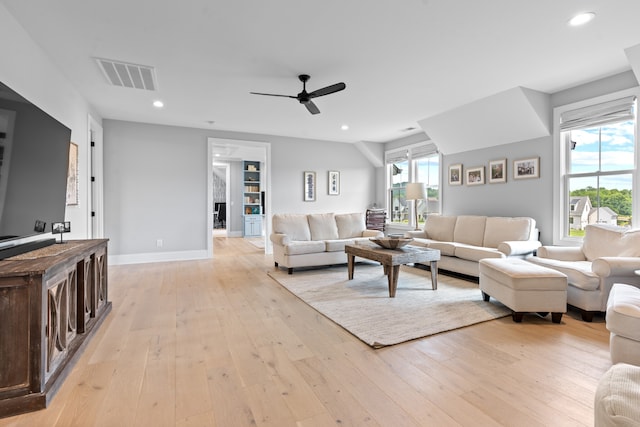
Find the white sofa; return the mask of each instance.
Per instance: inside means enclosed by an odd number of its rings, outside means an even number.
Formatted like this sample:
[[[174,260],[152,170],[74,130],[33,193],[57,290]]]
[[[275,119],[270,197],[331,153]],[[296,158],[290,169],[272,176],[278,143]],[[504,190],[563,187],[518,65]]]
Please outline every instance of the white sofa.
[[[582,310],[582,318],[586,321],[592,321],[594,313],[605,312],[607,308],[607,301],[612,285],[617,282],[630,284],[640,288],[640,277],[633,272],[640,269],[640,230],[632,230],[608,225],[596,224],[586,225],[582,246],[578,247],[544,246],[538,249],[536,257],[530,257],[528,261],[560,271],[568,276],[567,303]]]
[[[479,260],[486,258],[501,258],[512,257],[525,258],[531,256],[541,244],[538,240],[538,232],[535,219],[527,217],[496,217],[463,215],[457,216],[429,215],[422,230],[405,232],[405,236],[415,238],[411,245],[427,247],[440,250],[441,257],[437,268],[470,276],[479,277]]]
[[[346,244],[353,244],[359,240],[368,240],[373,237],[383,237],[383,232],[376,230],[366,230],[365,213],[349,213],[345,214],[323,213],[321,214],[275,214],[272,218],[272,233],[269,238],[273,244],[273,254],[275,266],[287,267],[289,275],[293,273],[293,268],[337,264],[343,264],[347,262],[347,257],[344,250]]]

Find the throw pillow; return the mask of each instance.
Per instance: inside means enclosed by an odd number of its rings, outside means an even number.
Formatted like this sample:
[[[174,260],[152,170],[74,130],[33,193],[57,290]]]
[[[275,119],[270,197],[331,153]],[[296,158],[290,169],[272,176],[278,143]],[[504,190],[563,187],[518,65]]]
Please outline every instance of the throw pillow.
[[[497,248],[499,244],[505,241],[525,241],[530,239],[532,227],[535,227],[535,220],[523,217],[487,217],[483,242],[483,246],[493,248]]]
[[[600,257],[627,256],[640,256],[640,230],[629,230],[625,228],[616,226],[599,224],[590,224],[585,227],[585,235],[582,248],[586,258],[590,261]]]
[[[274,214],[272,221],[273,233],[280,233],[288,235],[291,240],[300,241],[307,241],[311,239],[311,236],[308,222],[306,214]]]
[[[444,242],[454,242],[454,228],[456,223],[457,217],[455,216],[433,215],[429,215],[426,220],[424,230],[427,234],[427,238]]]
[[[311,235],[311,239],[315,241],[328,240],[336,240],[338,237],[338,230],[336,225],[335,216],[333,213],[326,213],[322,214],[309,214],[308,219],[309,227]]]
[[[335,219],[338,231],[338,237],[341,239],[345,239],[355,237],[361,237],[363,232],[366,228],[365,217],[363,213],[351,213],[347,214],[339,214],[335,215]]]

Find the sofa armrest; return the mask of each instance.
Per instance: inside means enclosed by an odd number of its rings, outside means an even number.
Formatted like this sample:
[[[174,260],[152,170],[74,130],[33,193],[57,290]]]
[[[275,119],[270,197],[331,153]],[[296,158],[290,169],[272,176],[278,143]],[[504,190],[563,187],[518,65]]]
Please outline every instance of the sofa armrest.
[[[277,245],[282,246],[289,244],[291,240],[288,236],[287,234],[277,233],[273,233],[270,235],[270,239],[272,243]]]
[[[585,261],[586,257],[582,251],[581,247],[563,246],[541,246],[537,251],[537,256],[541,258],[547,258],[564,261]]]
[[[427,238],[427,233],[423,230],[410,230],[404,232],[404,237],[411,238]]]
[[[365,229],[362,233],[362,237],[368,237],[379,238],[384,236],[384,234],[382,231],[369,229]]]
[[[498,246],[498,250],[508,256],[526,255],[531,254],[538,249],[541,245],[540,241],[528,240],[522,241],[507,241],[501,242]]]
[[[640,257],[601,257],[592,261],[592,271],[600,277],[619,276],[635,276],[635,271],[640,269]]]

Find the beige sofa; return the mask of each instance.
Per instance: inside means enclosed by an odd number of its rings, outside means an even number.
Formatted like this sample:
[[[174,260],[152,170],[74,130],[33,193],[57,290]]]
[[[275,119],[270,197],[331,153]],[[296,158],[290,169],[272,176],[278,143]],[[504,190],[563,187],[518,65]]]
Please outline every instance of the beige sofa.
[[[366,230],[365,213],[350,213],[344,214],[324,213],[322,214],[275,214],[272,218],[272,233],[269,238],[273,244],[273,254],[275,266],[287,267],[289,275],[293,273],[293,268],[300,267],[317,266],[347,263],[347,257],[344,250],[346,244],[352,244],[359,240],[368,240],[373,237],[383,237],[383,232],[376,230]]]
[[[578,247],[544,246],[537,251],[537,256],[529,258],[528,261],[560,271],[568,276],[567,303],[582,310],[582,318],[586,321],[591,321],[594,313],[606,311],[608,298],[612,285],[617,282],[630,284],[640,288],[640,277],[634,272],[640,269],[640,230],[632,230],[608,225],[592,224],[586,226],[582,246]]]
[[[538,240],[538,232],[535,219],[527,217],[497,217],[462,215],[458,216],[448,216],[432,215],[427,218],[423,230],[406,232],[404,236],[415,238],[411,245],[427,247],[440,250],[441,258],[437,268],[470,276],[479,277],[479,260],[486,258],[499,258],[514,257],[525,258],[531,256],[541,244]]]

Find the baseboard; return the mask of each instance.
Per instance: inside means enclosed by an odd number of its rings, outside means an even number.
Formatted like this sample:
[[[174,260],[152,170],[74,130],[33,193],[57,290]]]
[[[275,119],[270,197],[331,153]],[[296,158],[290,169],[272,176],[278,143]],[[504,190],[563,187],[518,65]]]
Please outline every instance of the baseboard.
[[[108,265],[118,265],[146,263],[193,260],[206,259],[210,258],[206,250],[197,250],[195,251],[165,252],[153,253],[145,253],[122,255],[108,255]]]

